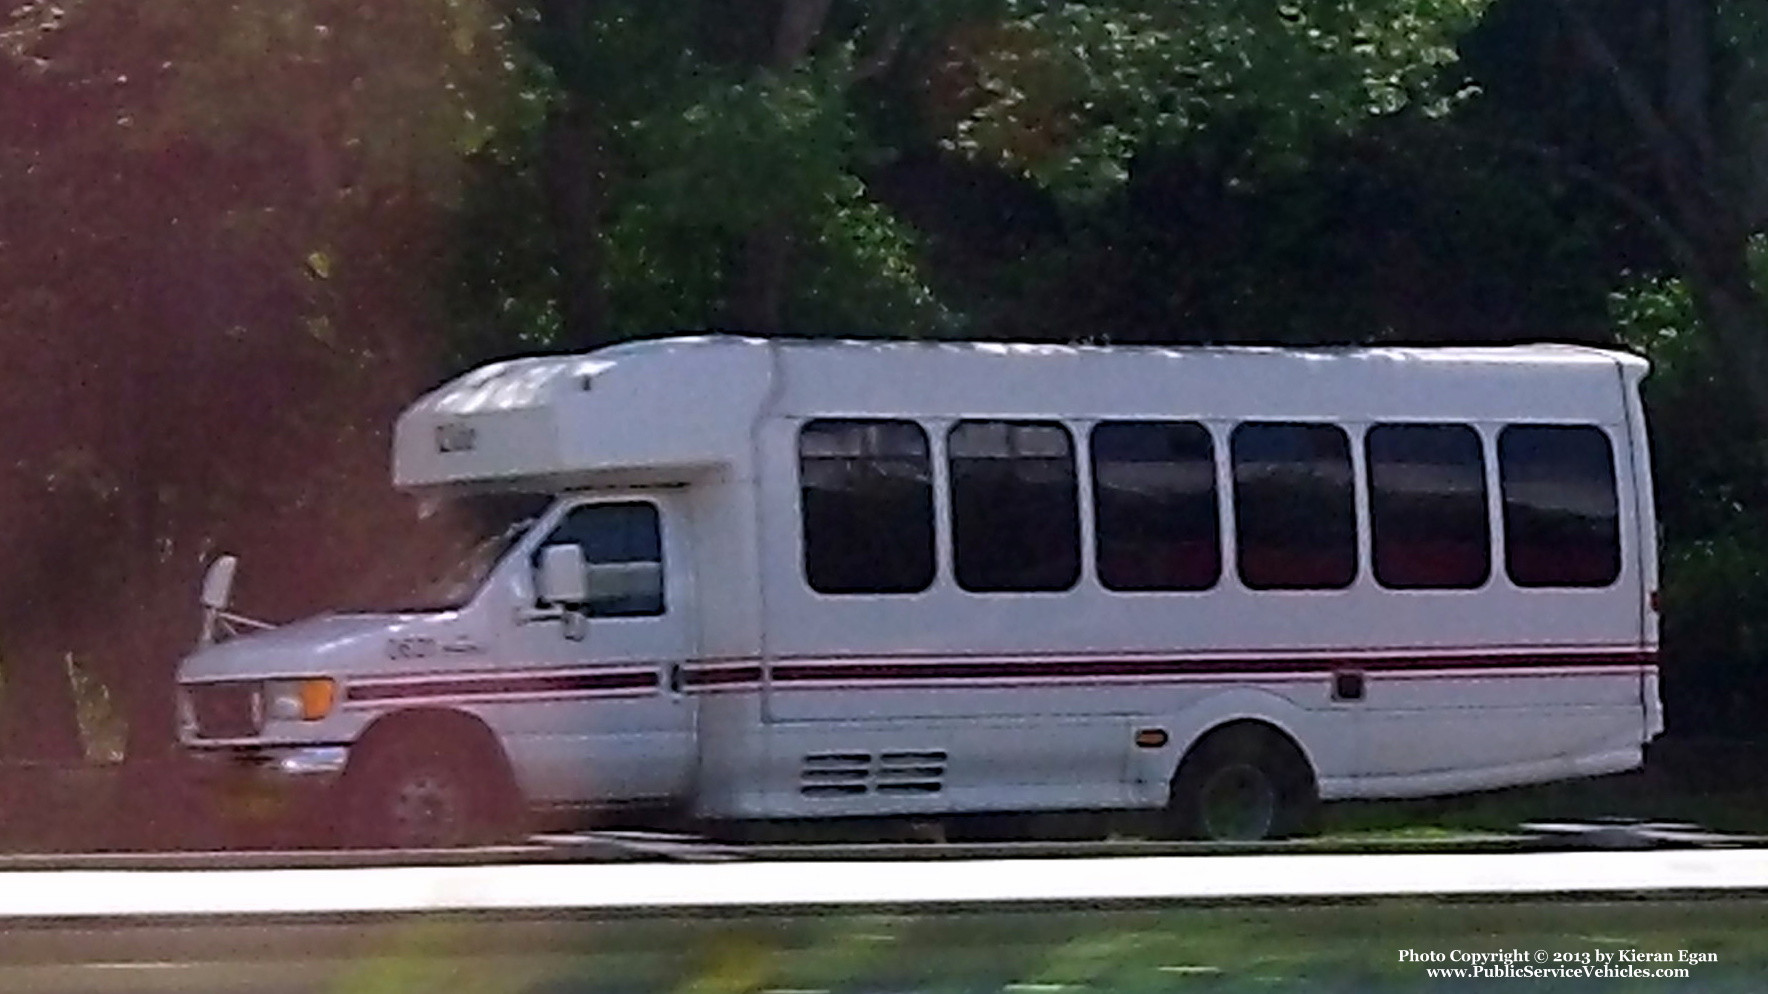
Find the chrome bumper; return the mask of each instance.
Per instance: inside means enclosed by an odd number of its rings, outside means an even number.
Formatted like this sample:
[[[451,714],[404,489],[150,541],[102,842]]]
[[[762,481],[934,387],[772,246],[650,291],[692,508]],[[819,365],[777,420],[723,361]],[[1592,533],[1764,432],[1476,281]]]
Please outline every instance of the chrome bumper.
[[[192,757],[204,772],[219,776],[250,779],[268,787],[280,785],[291,787],[320,787],[328,785],[342,775],[348,760],[348,747],[340,745],[310,746],[223,747],[191,750]]]
[[[275,826],[324,826],[337,806],[332,800],[348,760],[348,747],[340,745],[292,746],[234,746],[187,749],[196,784],[217,823],[233,830],[255,831]]]

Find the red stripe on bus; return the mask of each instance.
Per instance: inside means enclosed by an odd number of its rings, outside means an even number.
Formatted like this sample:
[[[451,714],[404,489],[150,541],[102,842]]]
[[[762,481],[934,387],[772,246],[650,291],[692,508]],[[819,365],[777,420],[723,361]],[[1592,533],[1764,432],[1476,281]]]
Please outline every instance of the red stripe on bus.
[[[1637,650],[1567,652],[1360,656],[1123,657],[910,658],[845,661],[785,660],[766,668],[757,661],[724,661],[683,666],[684,688],[702,692],[756,688],[767,682],[796,689],[845,685],[936,684],[943,687],[996,686],[1006,682],[1030,685],[1045,681],[1198,679],[1202,678],[1315,679],[1346,670],[1403,679],[1530,676],[1639,673],[1655,667],[1657,653]],[[655,691],[662,687],[658,668],[586,671],[506,672],[466,674],[416,674],[350,683],[344,697],[349,703],[387,703],[430,698],[526,697],[544,699],[626,691]]]
[[[658,681],[654,671],[622,671],[618,672],[552,673],[530,675],[464,676],[382,682],[351,683],[346,690],[345,701],[355,703],[379,703],[401,700],[445,697],[450,698],[492,697],[522,695],[551,697],[597,692],[656,688]]]
[[[1154,660],[1113,659],[1032,661],[1022,660],[909,663],[872,662],[856,663],[778,663],[771,669],[774,683],[877,682],[934,680],[959,681],[1035,678],[1138,677],[1311,672],[1327,673],[1345,670],[1372,672],[1419,670],[1484,670],[1634,666],[1647,664],[1649,655],[1630,652],[1526,655],[1361,657],[1357,658],[1305,657],[1201,658]]]

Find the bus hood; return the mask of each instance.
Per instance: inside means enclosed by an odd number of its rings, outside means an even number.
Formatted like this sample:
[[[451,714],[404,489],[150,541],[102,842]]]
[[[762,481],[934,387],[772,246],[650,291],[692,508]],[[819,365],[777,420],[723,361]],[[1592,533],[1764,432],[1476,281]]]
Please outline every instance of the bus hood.
[[[246,635],[202,648],[183,660],[178,674],[181,683],[305,676],[346,676],[370,670],[385,671],[392,661],[445,653],[454,656],[478,651],[478,646],[462,632],[457,612],[438,614],[351,614],[325,615]]]

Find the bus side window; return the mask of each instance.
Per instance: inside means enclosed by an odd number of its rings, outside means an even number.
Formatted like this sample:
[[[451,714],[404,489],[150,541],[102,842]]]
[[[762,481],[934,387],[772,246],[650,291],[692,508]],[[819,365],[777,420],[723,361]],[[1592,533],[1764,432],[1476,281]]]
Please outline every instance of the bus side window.
[[[1373,568],[1377,583],[1392,589],[1472,589],[1484,585],[1491,572],[1491,529],[1481,439],[1473,427],[1453,424],[1383,424],[1370,427],[1365,439],[1369,495]]]
[[[1090,433],[1097,570],[1101,585],[1116,591],[1201,591],[1214,587],[1221,573],[1220,532],[1212,441],[1206,428],[1196,422],[1101,422]]]
[[[1506,569],[1512,582],[1521,587],[1604,587],[1619,577],[1621,561],[1617,490],[1612,448],[1608,435],[1596,426],[1562,425],[1510,425],[1500,432],[1498,449],[1504,513]]]
[[[1233,471],[1238,570],[1242,582],[1251,589],[1340,589],[1351,585],[1357,572],[1357,526],[1348,435],[1336,424],[1248,422],[1235,427],[1230,439]]]
[[[894,420],[824,419],[805,423],[799,437],[800,507],[803,535],[803,566],[808,586],[821,594],[905,594],[927,590],[935,576],[934,513],[929,445],[925,431],[915,422]]]
[[[584,613],[592,617],[635,617],[663,615],[665,608],[665,593],[659,517],[656,506],[646,501],[581,505],[570,510],[534,552],[531,565],[537,571],[541,550],[550,545],[576,544],[583,550],[590,598]]]
[[[956,424],[948,435],[954,568],[958,585],[971,592],[1067,591],[1078,581],[1080,569],[1078,491],[1072,441],[1065,426],[1052,422],[966,421]]]

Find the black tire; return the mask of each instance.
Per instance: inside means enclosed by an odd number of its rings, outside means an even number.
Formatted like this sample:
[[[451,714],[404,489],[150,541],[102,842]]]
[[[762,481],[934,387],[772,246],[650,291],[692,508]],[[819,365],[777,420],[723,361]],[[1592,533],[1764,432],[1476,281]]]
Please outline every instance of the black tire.
[[[1174,778],[1168,812],[1172,829],[1181,837],[1213,841],[1253,841],[1291,836],[1311,831],[1318,805],[1317,789],[1311,769],[1297,748],[1284,736],[1260,725],[1236,725],[1208,734],[1183,760]]]
[[[515,835],[519,819],[507,768],[482,747],[462,743],[454,728],[417,725],[387,732],[364,744],[361,757],[353,757],[343,781],[347,843],[358,846],[402,849],[462,847],[507,841]]]

